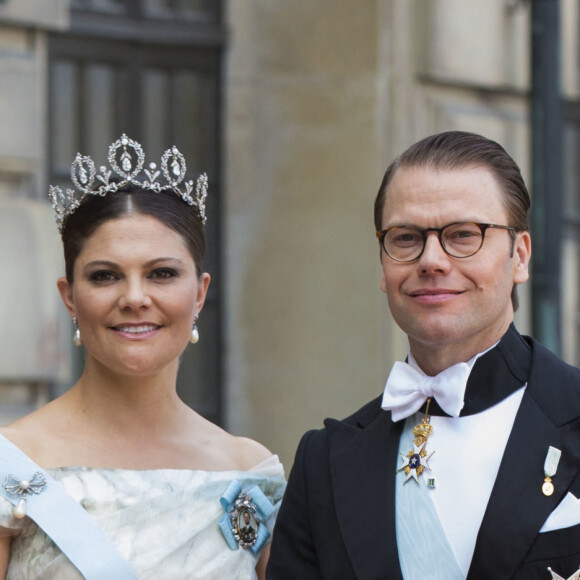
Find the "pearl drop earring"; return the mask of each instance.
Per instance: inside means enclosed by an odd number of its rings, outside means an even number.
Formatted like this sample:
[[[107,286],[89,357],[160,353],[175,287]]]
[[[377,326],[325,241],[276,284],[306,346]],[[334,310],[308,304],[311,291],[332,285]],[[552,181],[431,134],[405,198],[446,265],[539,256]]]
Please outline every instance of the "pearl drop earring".
[[[196,344],[199,340],[199,334],[197,326],[197,322],[198,316],[196,315],[195,317],[193,326],[190,337],[190,341],[192,344]]]
[[[75,330],[73,336],[73,343],[79,348],[82,344],[82,340],[80,330],[79,330],[77,317],[73,317],[72,321],[75,326]]]

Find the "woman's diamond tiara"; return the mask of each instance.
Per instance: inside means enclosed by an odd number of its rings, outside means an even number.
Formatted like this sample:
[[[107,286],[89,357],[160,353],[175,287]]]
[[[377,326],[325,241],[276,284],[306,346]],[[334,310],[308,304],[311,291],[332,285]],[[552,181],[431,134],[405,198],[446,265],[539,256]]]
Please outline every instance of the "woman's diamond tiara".
[[[205,200],[207,195],[208,179],[205,172],[198,177],[194,192],[194,181],[184,181],[186,170],[185,158],[175,146],[165,151],[161,158],[161,166],[159,170],[156,164],[151,162],[145,170],[145,154],[141,145],[124,134],[109,146],[107,157],[110,167],[101,166],[98,174],[91,157],[78,154],[71,166],[71,179],[77,190],[68,189],[64,193],[59,186],[50,186],[49,194],[59,231],[62,232],[65,220],[76,210],[87,195],[96,195],[105,196],[116,191],[130,183],[143,189],[158,192],[170,190],[191,206],[195,206],[203,225],[206,221]],[[162,183],[158,180],[162,176],[166,180]],[[117,176],[111,181],[113,174]]]

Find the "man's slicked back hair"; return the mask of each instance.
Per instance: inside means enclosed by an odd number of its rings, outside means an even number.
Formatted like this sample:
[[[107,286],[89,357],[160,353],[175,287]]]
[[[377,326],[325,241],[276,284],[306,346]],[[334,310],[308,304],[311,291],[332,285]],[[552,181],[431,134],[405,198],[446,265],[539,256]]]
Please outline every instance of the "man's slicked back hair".
[[[429,136],[419,141],[410,147],[391,163],[385,174],[375,200],[374,211],[375,226],[377,231],[382,229],[383,211],[389,185],[398,168],[424,167],[440,170],[451,170],[469,167],[483,167],[489,169],[495,177],[504,196],[504,202],[508,215],[509,225],[521,231],[529,229],[527,214],[530,206],[530,197],[518,165],[499,143],[477,134],[460,131],[450,131]]]

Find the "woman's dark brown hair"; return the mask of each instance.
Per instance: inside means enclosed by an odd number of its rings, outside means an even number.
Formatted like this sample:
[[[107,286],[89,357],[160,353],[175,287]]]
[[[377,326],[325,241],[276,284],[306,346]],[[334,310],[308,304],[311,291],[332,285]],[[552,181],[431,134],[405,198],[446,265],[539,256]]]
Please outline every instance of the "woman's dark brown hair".
[[[130,215],[145,215],[154,217],[169,228],[182,236],[195,263],[198,276],[203,272],[203,258],[205,250],[205,237],[202,224],[196,207],[190,206],[175,193],[171,191],[154,192],[128,184],[116,192],[105,195],[87,195],[77,210],[65,219],[61,235],[64,249],[66,279],[72,284],[74,280],[74,264],[86,241],[96,230],[101,225],[110,220],[121,218]]]

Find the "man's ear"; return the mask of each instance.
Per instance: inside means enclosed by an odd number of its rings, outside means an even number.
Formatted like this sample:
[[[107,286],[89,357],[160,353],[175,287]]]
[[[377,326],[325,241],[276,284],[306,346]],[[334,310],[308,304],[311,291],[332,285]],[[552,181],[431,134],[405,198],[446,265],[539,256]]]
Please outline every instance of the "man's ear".
[[[386,284],[385,276],[384,271],[381,277],[380,286],[381,291],[382,291],[386,294],[387,291]]]
[[[529,232],[523,231],[518,233],[514,245],[514,255],[513,278],[514,283],[521,284],[527,281],[529,277],[529,264],[531,257],[531,238]]]

